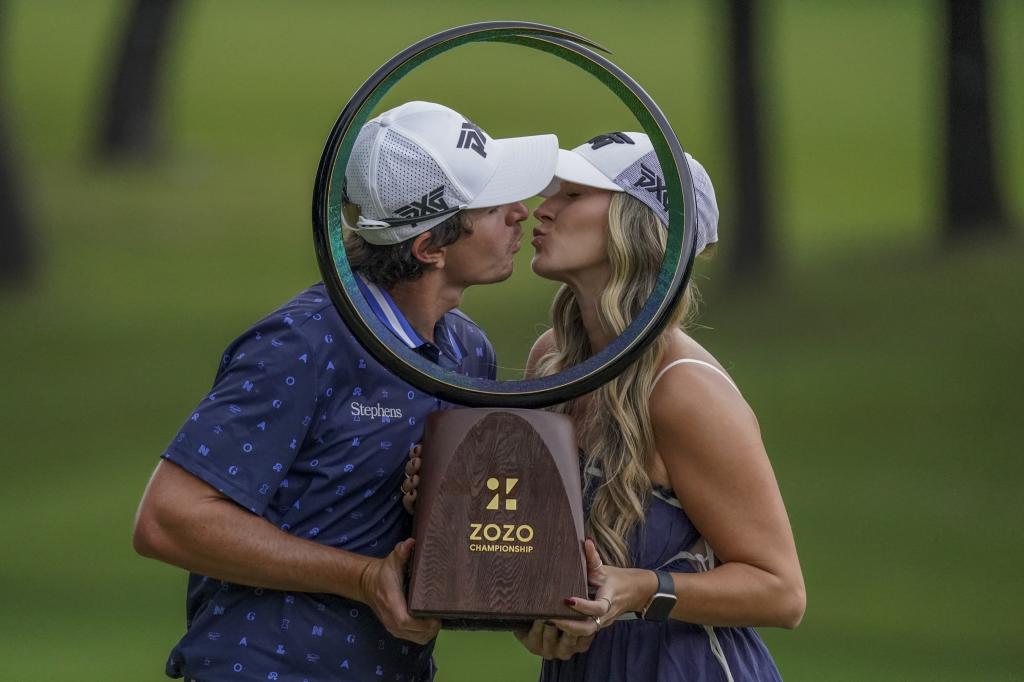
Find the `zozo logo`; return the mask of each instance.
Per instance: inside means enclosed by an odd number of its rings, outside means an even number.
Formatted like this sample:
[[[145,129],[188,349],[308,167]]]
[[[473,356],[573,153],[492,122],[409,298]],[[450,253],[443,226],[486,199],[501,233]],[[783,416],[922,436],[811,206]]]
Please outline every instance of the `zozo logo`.
[[[505,492],[506,497],[504,506],[506,511],[517,511],[517,500],[508,496],[511,492],[518,482],[518,478],[505,478]],[[500,505],[501,492],[496,492],[487,505],[485,509],[492,510],[498,510]],[[486,484],[488,489],[492,491],[498,491],[501,486],[501,483],[498,478],[490,477]]]

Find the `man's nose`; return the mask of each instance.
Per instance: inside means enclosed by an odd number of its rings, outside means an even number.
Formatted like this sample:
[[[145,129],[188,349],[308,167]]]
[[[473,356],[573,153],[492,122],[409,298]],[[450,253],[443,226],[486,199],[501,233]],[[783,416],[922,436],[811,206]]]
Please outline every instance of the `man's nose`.
[[[519,201],[509,205],[509,210],[506,216],[506,222],[510,225],[517,225],[529,216],[529,211],[523,202]]]

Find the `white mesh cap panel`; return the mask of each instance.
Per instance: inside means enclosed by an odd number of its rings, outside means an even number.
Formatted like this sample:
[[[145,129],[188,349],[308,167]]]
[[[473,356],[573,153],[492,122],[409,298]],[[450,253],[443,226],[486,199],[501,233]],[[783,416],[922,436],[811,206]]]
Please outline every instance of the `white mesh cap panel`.
[[[345,191],[349,201],[359,206],[361,214],[368,217],[383,218],[376,215],[380,211],[380,207],[374,204],[369,186],[369,169],[373,146],[373,141],[381,127],[377,124],[372,122],[363,127],[356,139],[345,171],[346,181],[346,187]]]
[[[380,195],[381,207],[386,215],[369,216],[377,219],[407,217],[396,211],[418,201],[418,210],[425,210],[429,213],[466,204],[469,199],[456,190],[440,166],[417,145],[389,128],[384,133],[378,158],[375,181]]]

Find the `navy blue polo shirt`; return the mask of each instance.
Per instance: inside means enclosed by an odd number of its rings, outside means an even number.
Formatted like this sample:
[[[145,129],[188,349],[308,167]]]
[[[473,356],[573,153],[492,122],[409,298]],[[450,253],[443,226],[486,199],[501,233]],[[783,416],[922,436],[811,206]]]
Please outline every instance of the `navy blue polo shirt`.
[[[404,382],[367,353],[345,327],[321,283],[314,285],[246,331],[226,348],[213,385],[163,455],[247,509],[293,535],[368,556],[385,557],[398,542],[410,536],[411,520],[402,507],[400,489],[409,448],[420,440],[426,415],[449,406]],[[360,680],[414,681],[432,678],[431,645],[422,646],[390,636],[366,605],[329,594],[293,593],[254,588],[190,573],[187,598],[187,632],[171,652],[166,671],[172,678],[184,675],[208,682],[255,680],[310,682]],[[405,344],[448,369],[494,379],[496,368],[494,352],[484,333],[467,317],[456,310],[444,315],[435,328],[434,343],[428,343],[416,333],[385,290],[361,281],[362,292],[383,323]]]

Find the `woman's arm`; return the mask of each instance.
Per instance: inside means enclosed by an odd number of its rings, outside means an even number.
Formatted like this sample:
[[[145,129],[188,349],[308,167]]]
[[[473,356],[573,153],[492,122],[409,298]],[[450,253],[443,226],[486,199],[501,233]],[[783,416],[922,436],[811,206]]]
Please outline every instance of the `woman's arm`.
[[[772,626],[795,628],[805,611],[805,588],[789,519],[753,413],[738,392],[715,373],[696,365],[676,368],[666,374],[649,399],[657,450],[672,486],[688,516],[721,561],[721,565],[703,574],[676,573],[674,579],[678,600],[671,617],[690,622],[722,626]]]
[[[693,623],[720,626],[773,626],[795,628],[803,616],[805,605],[804,584],[789,522],[754,416],[742,397],[722,378],[703,368],[685,367],[666,373],[649,401],[657,451],[671,486],[694,524],[723,564],[705,573],[672,573],[677,601],[670,617]],[[643,611],[656,591],[659,582],[652,570],[616,567],[603,564],[591,540],[584,543],[588,561],[588,583],[598,589],[593,599],[575,597],[567,600],[576,611],[599,617],[588,621],[555,621],[560,629],[577,636],[589,635],[610,624],[623,613]],[[662,469],[655,461],[653,470]]]

